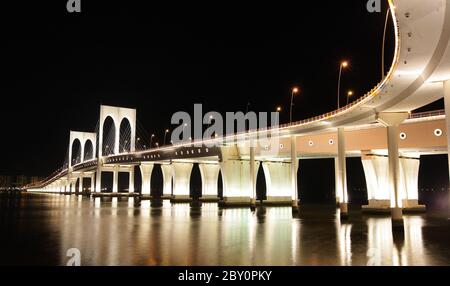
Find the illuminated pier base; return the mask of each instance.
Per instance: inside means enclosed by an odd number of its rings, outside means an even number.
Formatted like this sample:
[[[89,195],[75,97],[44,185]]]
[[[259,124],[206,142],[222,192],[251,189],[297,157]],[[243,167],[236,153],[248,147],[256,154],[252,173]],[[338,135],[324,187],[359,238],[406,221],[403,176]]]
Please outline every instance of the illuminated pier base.
[[[135,192],[134,181],[134,166],[131,166],[129,169],[128,174],[129,172],[129,193],[133,193]]]
[[[259,162],[255,162],[254,179],[253,185],[250,173],[250,161],[234,160],[228,160],[221,163],[222,177],[224,186],[223,193],[223,200],[219,203],[224,206],[251,206],[253,194],[252,188],[256,182],[256,178]]]
[[[191,201],[190,194],[190,182],[191,172],[193,167],[193,163],[182,163],[176,162],[172,163],[173,173],[173,197],[171,201],[176,202],[182,202]]]
[[[291,171],[291,163],[281,162],[263,162],[263,167],[267,188],[267,200],[263,202],[266,204],[273,204],[292,205],[292,198],[294,197],[293,190],[291,185],[291,181],[289,180]],[[298,164],[296,164],[296,168],[298,169]]]
[[[389,170],[388,157],[376,155],[363,155],[362,160],[367,186],[368,199],[369,203],[367,206],[363,206],[363,211],[370,212],[389,212],[394,205],[389,186]],[[401,201],[401,208],[405,211],[425,211],[425,206],[418,204],[418,177],[420,162],[419,158],[400,158],[399,161],[400,172],[399,181],[399,190]]]
[[[220,169],[219,164],[204,164],[200,163],[199,166],[202,182],[202,195],[200,200],[205,201],[219,201],[218,192],[218,180]]]
[[[161,167],[163,178],[163,194],[162,198],[164,199],[168,199],[172,198],[172,188],[173,170],[173,166],[168,164],[162,164]]]
[[[154,164],[141,164],[140,166],[142,186],[141,184],[141,194],[144,196],[150,196],[151,190],[151,177],[152,171],[154,167]]]

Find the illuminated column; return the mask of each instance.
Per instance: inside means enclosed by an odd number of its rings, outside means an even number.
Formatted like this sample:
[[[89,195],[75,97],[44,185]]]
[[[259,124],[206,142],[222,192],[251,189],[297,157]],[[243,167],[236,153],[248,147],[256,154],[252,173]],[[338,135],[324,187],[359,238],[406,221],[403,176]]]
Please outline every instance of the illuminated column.
[[[163,176],[163,198],[172,198],[172,186],[173,170],[173,166],[168,164],[162,164],[161,167],[162,172]]]
[[[202,182],[202,195],[201,200],[206,201],[218,201],[218,180],[220,169],[219,164],[204,164],[200,163],[199,166]]]
[[[339,162],[337,157],[334,158],[335,182],[335,189],[336,205],[339,206],[340,204],[340,198],[342,197],[340,193],[340,190],[338,186],[340,185],[339,181],[338,168],[338,162]]]
[[[298,164],[297,151],[297,147],[296,136],[292,134],[291,138],[291,142],[290,146],[291,150],[290,155],[291,159],[290,172],[291,192],[292,198],[292,207],[294,212],[298,211],[298,204],[299,200],[298,195],[298,184],[297,180]]]
[[[90,185],[90,191],[91,193],[95,192],[95,174],[94,172],[91,176]]]
[[[62,193],[62,188],[63,184],[62,180],[58,180],[57,187],[57,191],[58,193]]]
[[[113,185],[112,192],[114,193],[118,193],[118,182],[119,166],[117,165],[114,166],[113,175]]]
[[[252,185],[250,173],[250,161],[232,160],[227,160],[222,162],[221,163],[222,177],[224,186],[223,193],[223,205],[251,205],[252,191]],[[259,162],[255,162],[255,173],[254,177],[256,177],[256,173],[259,166]]]
[[[399,132],[399,125],[408,118],[409,113],[381,113],[377,116],[378,121],[387,127],[388,150],[389,172],[389,185],[391,192],[391,210],[393,226],[394,228],[398,226],[403,228],[402,203],[400,180],[400,173],[399,152],[398,148]]]
[[[367,154],[363,154],[361,158],[365,176],[368,199],[369,204],[366,206],[362,206],[363,210],[390,210],[391,203],[390,202],[391,195],[390,194],[388,180],[389,176],[388,159],[386,156],[373,155]]]
[[[150,195],[151,191],[151,176],[154,165],[155,164],[146,164],[142,163],[140,166],[140,168],[142,180],[141,194],[144,195]]]
[[[80,194],[83,193],[83,174],[81,173],[79,177],[79,182],[78,191]]]
[[[75,190],[77,178],[75,177],[76,178],[71,177],[69,180],[69,185],[70,193],[74,193],[77,191]]]
[[[100,166],[100,158],[98,161],[98,165],[96,173],[96,183],[95,192],[97,193],[101,193],[102,189],[101,188],[101,182],[102,172],[102,168]]]
[[[291,162],[263,162],[262,165],[264,172],[265,179],[267,188],[267,200],[264,202],[267,204],[285,204],[292,205],[294,195],[291,181],[289,180],[291,176]],[[298,163],[296,167],[295,174],[297,173]]]
[[[132,166],[131,168],[130,166],[129,175],[129,193],[134,193],[135,190],[134,185],[134,166]]]
[[[447,80],[444,84],[444,97],[445,105],[446,123],[447,145],[448,157],[449,173],[450,171],[450,80]],[[449,204],[449,211],[448,215],[450,220],[450,201]]]
[[[338,128],[338,154],[337,161],[338,161],[337,165],[338,169],[337,173],[338,179],[335,181],[339,184],[336,187],[337,192],[339,195],[340,210],[340,214],[341,218],[348,218],[348,194],[347,189],[346,166],[346,160],[345,137],[345,132],[343,128]]]
[[[400,158],[400,169],[402,177],[402,186],[405,191],[402,194],[402,203],[404,209],[425,210],[425,206],[418,204],[418,182],[420,162],[420,158]]]
[[[181,163],[175,162],[177,163],[172,163],[173,171],[173,201],[187,201],[191,200],[190,195],[190,182],[191,172],[193,167],[193,163]]]
[[[362,162],[366,180],[369,205],[363,207],[363,211],[373,211],[378,212],[389,211],[391,207],[391,195],[389,191],[389,170],[388,157],[379,155],[367,154],[362,155]],[[402,209],[407,210],[421,211],[425,210],[425,206],[418,204],[418,179],[420,162],[420,158],[399,158],[400,166],[400,175],[399,179],[400,195],[402,202]]]

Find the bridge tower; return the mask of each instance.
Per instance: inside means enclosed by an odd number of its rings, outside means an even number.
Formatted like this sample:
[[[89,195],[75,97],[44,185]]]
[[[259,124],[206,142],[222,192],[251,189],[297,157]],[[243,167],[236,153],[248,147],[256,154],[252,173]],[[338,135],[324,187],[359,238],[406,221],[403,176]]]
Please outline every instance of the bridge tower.
[[[102,157],[108,154],[103,154],[103,148],[104,124],[107,119],[111,118],[113,122],[114,132],[114,147],[113,154],[117,156],[120,152],[120,140],[121,124],[126,121],[130,127],[130,152],[135,152],[136,136],[136,109],[127,108],[103,105],[101,105],[100,108],[99,129],[98,138],[98,161],[96,173],[96,192],[101,192],[101,175],[103,168]],[[113,192],[118,192],[118,173],[121,166],[113,166]],[[134,192],[134,168],[128,168],[130,176],[130,192]]]
[[[72,157],[73,156],[72,151],[73,145],[77,140],[80,144],[80,163],[88,160],[96,158],[96,150],[97,142],[96,133],[81,132],[75,131],[70,131],[69,142],[69,149],[68,156],[69,168],[71,168],[74,163]],[[86,150],[91,148],[91,151]]]

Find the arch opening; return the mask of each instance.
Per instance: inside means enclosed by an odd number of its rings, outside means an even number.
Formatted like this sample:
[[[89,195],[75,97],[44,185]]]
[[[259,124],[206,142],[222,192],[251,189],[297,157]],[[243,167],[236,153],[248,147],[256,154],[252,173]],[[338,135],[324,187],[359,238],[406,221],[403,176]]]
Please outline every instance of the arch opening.
[[[102,152],[103,156],[106,156],[114,154],[115,146],[115,136],[116,130],[114,121],[112,117],[108,116],[104,121],[103,126],[103,134],[101,134],[102,138]]]
[[[72,166],[77,164],[81,162],[81,143],[79,139],[75,139],[72,143],[72,153],[70,160],[71,160],[71,164]]]
[[[84,147],[84,161],[90,160],[94,158],[94,152],[93,145],[92,141],[88,139],[89,140],[86,140]]]
[[[129,121],[127,118],[123,118],[120,125],[119,136],[119,153],[129,152],[131,149],[131,126]]]

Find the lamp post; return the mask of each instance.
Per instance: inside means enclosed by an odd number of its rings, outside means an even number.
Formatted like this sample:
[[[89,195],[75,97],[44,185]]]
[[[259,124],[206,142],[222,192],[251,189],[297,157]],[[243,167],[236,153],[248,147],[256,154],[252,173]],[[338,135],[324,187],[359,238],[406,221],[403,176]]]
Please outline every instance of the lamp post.
[[[349,98],[353,96],[354,92],[353,94],[353,90],[352,92],[351,90],[347,92],[347,106],[349,103]]]
[[[166,129],[164,135],[163,145],[165,145],[166,139],[167,134],[169,133],[169,129]]]
[[[294,87],[292,90],[291,95],[290,112],[290,123],[292,123],[292,116],[293,104],[294,106],[293,102],[293,99],[295,94],[299,93],[299,91],[300,91],[298,87]]]
[[[150,140],[150,145],[149,143],[150,147],[151,149],[152,147],[152,141],[155,136],[156,135],[152,134]]]
[[[337,109],[341,108],[340,107],[340,90],[341,80],[342,70],[348,67],[348,62],[346,61],[342,61],[340,65],[338,81],[337,96]]]

